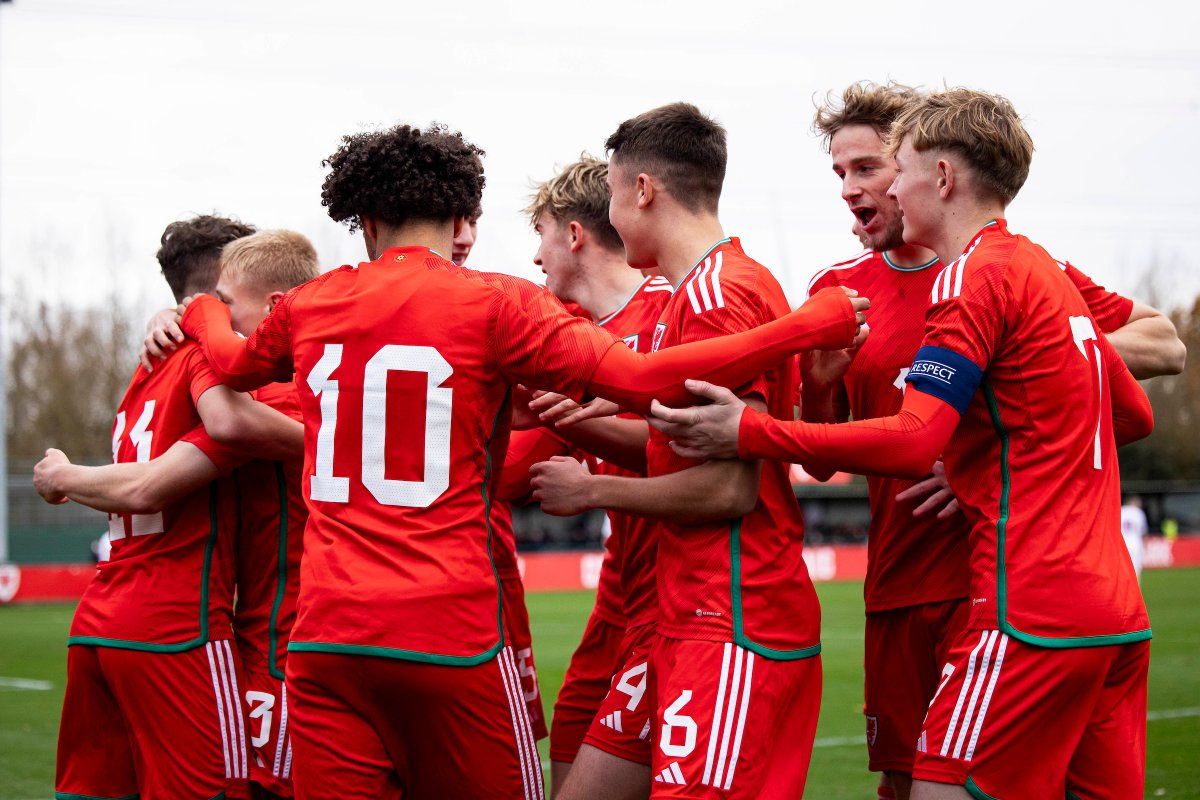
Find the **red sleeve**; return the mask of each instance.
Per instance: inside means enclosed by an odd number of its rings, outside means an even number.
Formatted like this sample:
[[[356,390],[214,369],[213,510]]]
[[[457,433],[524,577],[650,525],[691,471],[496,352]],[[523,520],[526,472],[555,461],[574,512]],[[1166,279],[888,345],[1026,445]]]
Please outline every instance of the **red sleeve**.
[[[738,386],[774,367],[790,356],[810,348],[844,348],[852,343],[857,330],[856,316],[849,298],[837,288],[819,292],[799,309],[777,320],[737,334],[684,344],[646,355],[637,354],[625,346],[608,349],[588,384],[589,391],[643,415],[649,414],[650,400],[656,399],[668,406],[690,405],[696,399],[682,387],[686,379],[695,378],[723,386]]]
[[[1144,391],[1128,370],[1124,362],[1104,336],[1097,338],[1109,378],[1112,424],[1116,443],[1118,447],[1146,437],[1152,432],[1154,423],[1152,407]]]
[[[1010,297],[1004,278],[1008,260],[1001,257],[989,258],[990,252],[982,249],[946,267],[935,282],[926,321],[926,331],[922,347],[931,346],[951,351],[970,360],[983,371],[991,361],[1003,330]]]
[[[926,476],[949,440],[960,419],[958,412],[943,400],[910,387],[899,413],[895,416],[856,421],[843,424],[817,424],[781,421],[749,408],[744,410],[739,428],[738,447],[739,457],[745,459],[769,459],[799,463],[824,464],[826,468],[865,474],[917,479]]]
[[[256,388],[270,382],[290,380],[294,370],[291,357],[290,340],[290,304],[295,294],[295,289],[284,296],[249,339],[244,339],[231,329],[228,307],[209,295],[201,295],[189,305],[183,316],[181,326],[185,333],[199,342],[214,371],[223,383],[236,390],[243,391]]]
[[[736,281],[723,284],[723,303],[702,313],[690,313],[683,318],[680,339],[682,343],[702,341],[754,329],[776,318],[764,306],[764,302],[747,282]],[[742,399],[754,394],[765,400],[767,393],[767,380],[763,372],[748,378],[749,382],[733,390]]]
[[[531,493],[529,470],[533,465],[547,460],[556,455],[564,455],[570,452],[570,446],[550,431],[543,429],[514,431],[511,436],[505,460],[495,492],[495,499],[510,502],[523,499]]]
[[[203,426],[198,426],[181,437],[180,441],[188,442],[200,449],[202,453],[210,459],[223,476],[227,476],[235,469],[251,460],[241,448],[221,444],[216,442],[208,435]]]
[[[221,382],[211,368],[200,347],[190,347],[185,354],[185,372],[188,382],[189,391],[193,404],[197,403],[201,395],[209,389],[221,384]]]
[[[554,390],[577,401],[582,399],[593,372],[604,356],[615,344],[628,351],[623,342],[597,326],[590,320],[571,315],[548,291],[527,281],[495,278],[501,290],[494,298],[487,343],[508,381]]]
[[[1133,309],[1133,300],[1108,290],[1092,281],[1088,276],[1068,262],[1057,262],[1079,291],[1103,333],[1110,333],[1124,326],[1128,321]]]

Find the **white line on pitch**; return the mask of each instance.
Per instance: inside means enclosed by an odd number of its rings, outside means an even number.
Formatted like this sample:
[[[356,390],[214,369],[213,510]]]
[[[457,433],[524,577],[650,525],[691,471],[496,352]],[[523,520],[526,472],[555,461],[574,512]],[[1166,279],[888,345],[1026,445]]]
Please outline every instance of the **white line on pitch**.
[[[8,689],[38,691],[48,691],[53,689],[53,683],[46,681],[21,678],[0,677],[0,689],[6,688]]]
[[[1151,721],[1175,719],[1200,716],[1200,708],[1181,708],[1177,709],[1169,709],[1157,711],[1151,711],[1147,713],[1147,721]]]

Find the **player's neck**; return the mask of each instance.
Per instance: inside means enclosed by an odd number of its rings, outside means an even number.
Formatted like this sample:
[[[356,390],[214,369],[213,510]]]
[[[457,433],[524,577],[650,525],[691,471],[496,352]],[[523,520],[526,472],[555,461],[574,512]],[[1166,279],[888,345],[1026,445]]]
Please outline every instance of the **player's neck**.
[[[374,252],[370,253],[372,260],[379,258],[385,250],[400,247],[424,247],[448,259],[453,250],[453,223],[448,221],[414,220],[396,226],[379,226],[378,238],[375,242]]]
[[[972,240],[986,225],[1004,216],[1004,206],[995,203],[977,204],[972,203],[968,206],[948,210],[943,225],[933,241],[929,243],[943,264],[951,264],[961,256]]]
[[[726,238],[722,225],[714,213],[698,215],[685,213],[677,215],[660,229],[661,233],[656,250],[656,262],[663,276],[677,288],[692,269],[712,248]]]
[[[597,321],[607,318],[622,308],[645,279],[639,271],[631,268],[626,264],[623,255],[611,255],[606,252],[597,263],[586,266],[585,273],[588,277],[587,294],[586,302],[579,302]]]
[[[915,245],[904,244],[902,246],[885,251],[884,255],[889,264],[900,269],[911,269],[926,266],[937,257],[934,251]]]

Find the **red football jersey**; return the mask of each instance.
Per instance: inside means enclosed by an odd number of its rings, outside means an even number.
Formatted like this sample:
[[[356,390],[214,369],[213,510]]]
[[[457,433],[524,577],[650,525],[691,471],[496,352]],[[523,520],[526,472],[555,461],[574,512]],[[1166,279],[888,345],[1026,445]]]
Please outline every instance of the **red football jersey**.
[[[375,261],[326,273],[287,294],[246,344],[263,371],[284,380],[295,371],[305,426],[304,488],[309,508],[297,616],[289,650],[355,653],[465,666],[489,660],[499,651],[501,639],[500,592],[485,509],[508,443],[510,386],[514,383],[550,387],[579,399],[604,352],[619,342],[598,333],[591,322],[572,317],[543,289],[520,279],[462,269],[420,246],[389,249]]]
[[[222,478],[153,514],[109,515],[110,560],[100,563],[77,608],[67,643],[118,647],[159,652],[178,652],[231,636],[230,622],[234,583],[235,515],[234,492],[228,479]],[[146,462],[162,454],[185,435],[221,467],[227,466],[224,455],[202,434],[187,436],[202,424],[195,405],[201,394],[219,383],[196,343],[187,342],[149,374],[139,365],[120,404],[112,433],[114,463]]]
[[[753,513],[741,518],[693,525],[661,524],[657,566],[660,633],[671,638],[731,641],[768,658],[785,659],[801,658],[819,654],[820,608],[802,556],[804,525],[788,476],[786,464],[764,460],[761,471],[760,496]],[[752,328],[790,312],[790,308],[780,285],[766,268],[746,256],[738,239],[725,239],[704,256],[677,288],[656,326],[653,350]],[[740,395],[762,396],[772,416],[791,421],[794,417],[795,369],[790,359],[738,391]],[[650,476],[669,474],[695,466],[697,462],[674,455],[666,437],[651,429],[647,453]]]
[[[286,652],[294,619],[304,530],[308,515],[301,490],[302,464],[298,461],[289,462],[257,460],[238,468],[234,474],[238,495],[239,523],[237,557],[237,601],[233,623],[244,665],[249,671],[268,674],[283,680],[286,661]],[[301,420],[298,390],[293,382],[268,384],[252,392],[255,399],[297,420]]]
[[[843,381],[844,400],[854,419],[892,416],[898,412],[903,401],[904,379],[923,338],[931,288],[942,268],[937,259],[921,267],[905,268],[893,266],[882,252],[869,251],[818,273],[809,285],[809,295],[828,286],[849,286],[873,302],[866,314],[871,333],[856,355]],[[968,596],[968,572],[964,569],[969,551],[966,526],[960,515],[941,521],[933,514],[916,519],[911,514],[919,502],[897,502],[896,495],[916,483],[909,480],[868,476],[871,520],[868,536],[868,567],[864,590],[868,613]]]
[[[609,512],[611,535],[606,545],[606,557],[602,567],[596,606],[599,613],[609,622],[621,620],[630,628],[652,622],[658,613],[655,572],[659,524],[654,520],[640,516]],[[650,353],[656,324],[674,292],[670,282],[661,277],[647,277],[619,309],[597,323],[621,339],[637,352]],[[640,474],[599,460],[595,471],[601,474],[631,477],[645,477]]]
[[[1109,392],[1109,379],[1126,368],[1105,339],[1072,281],[1044,250],[1023,237],[1011,235],[1001,219],[980,231],[960,258],[942,271],[933,285],[925,339],[906,379],[918,388],[966,410],[944,454],[949,480],[971,527],[971,627],[1000,630],[1028,643],[1055,648],[1111,644],[1150,638],[1149,621],[1119,526],[1120,489]]]

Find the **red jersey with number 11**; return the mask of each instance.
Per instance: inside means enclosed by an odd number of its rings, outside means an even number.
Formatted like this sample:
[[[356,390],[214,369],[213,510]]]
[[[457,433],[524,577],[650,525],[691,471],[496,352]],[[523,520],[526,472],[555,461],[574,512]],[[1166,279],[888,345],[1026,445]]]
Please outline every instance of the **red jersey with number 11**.
[[[156,652],[178,652],[231,636],[230,620],[234,582],[235,512],[231,482],[223,477],[152,514],[110,515],[111,560],[100,563],[76,610],[67,643],[117,647]],[[149,373],[139,366],[119,407],[112,436],[114,463],[146,462],[161,455],[185,436],[224,470],[230,467],[227,450],[216,447],[200,429],[201,422],[195,403],[204,392],[219,384],[197,344],[188,341]]]

